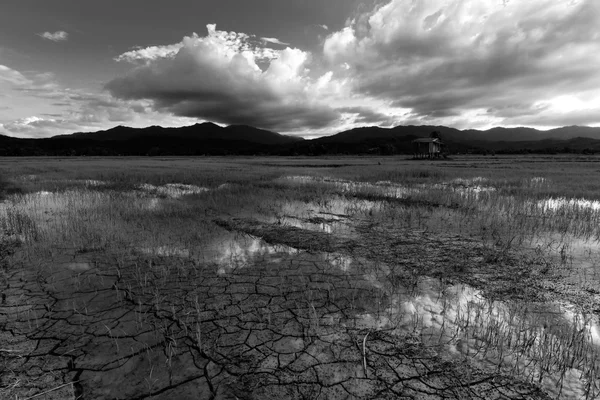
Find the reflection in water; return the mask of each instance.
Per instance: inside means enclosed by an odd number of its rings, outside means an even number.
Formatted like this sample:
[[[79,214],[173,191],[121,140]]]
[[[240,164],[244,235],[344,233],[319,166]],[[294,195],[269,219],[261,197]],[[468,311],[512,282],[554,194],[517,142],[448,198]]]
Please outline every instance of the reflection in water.
[[[370,192],[380,196],[394,198],[403,198],[412,194],[419,193],[420,189],[414,189],[387,181],[383,181],[375,183],[360,182],[324,177],[302,176],[287,176],[282,179],[293,182],[304,184],[313,184],[318,183],[334,187],[342,193],[349,193]]]
[[[178,247],[172,246],[166,246],[162,246],[154,247],[145,247],[138,250],[144,254],[162,257],[169,257],[190,258],[190,250],[185,248]]]
[[[209,191],[209,189],[203,187],[199,187],[195,185],[191,185],[178,183],[170,183],[161,186],[157,186],[149,184],[143,184],[139,186],[139,189],[145,192],[164,196],[174,198],[178,198],[187,195],[203,193]]]
[[[217,266],[217,272],[222,276],[264,261],[278,263],[303,257],[324,271],[350,276],[363,286],[372,289],[373,296],[384,293],[376,307],[367,305],[348,325],[372,330],[387,329],[403,334],[416,332],[429,345],[442,347],[444,353],[476,360],[483,365],[498,366],[531,380],[541,382],[547,390],[564,398],[583,398],[588,382],[592,385],[592,396],[597,391],[586,375],[594,376],[598,365],[597,347],[600,342],[600,331],[595,316],[581,313],[572,305],[556,303],[523,303],[494,301],[485,297],[480,290],[461,284],[447,284],[433,279],[413,276],[391,277],[394,266],[377,265],[342,254],[324,253],[310,254],[288,246],[270,244],[257,237],[246,235],[227,235],[199,251],[172,244],[140,248],[141,253],[163,257],[193,258],[198,261]],[[61,218],[64,214],[99,209],[112,201],[113,193],[88,190],[67,190],[59,193],[43,192],[15,196],[0,205],[0,217],[16,219],[20,212],[30,218],[35,226],[47,227],[49,231],[59,231]],[[282,206],[278,216],[271,217],[268,222],[339,235],[352,234],[352,216],[382,209],[384,202],[333,196],[321,202],[290,201]],[[331,179],[298,176],[283,178],[293,182],[331,185],[343,193],[365,192],[391,198],[401,198],[430,190],[447,190],[467,196],[495,191],[484,178],[451,181],[446,183],[411,188],[389,182],[365,183]],[[204,193],[207,189],[191,185],[175,184],[156,186],[145,184],[138,190],[124,195],[135,199],[134,205],[146,210],[160,209],[161,203],[170,201],[156,196],[175,198],[190,194]],[[563,235],[555,239],[557,256],[570,255],[570,263],[596,274],[598,262],[598,242]],[[583,210],[595,213],[600,209],[600,201],[564,199],[546,199],[531,206],[551,215],[559,212]],[[71,262],[66,267],[74,271],[84,271],[91,268],[91,264]],[[533,241],[533,248],[555,241],[551,236]],[[85,181],[86,186],[101,186],[101,181]],[[532,185],[545,184],[543,178],[533,178]],[[28,220],[22,217],[18,222],[25,225]]]
[[[66,267],[71,270],[77,272],[81,272],[86,271],[92,268],[91,264],[87,262],[73,262],[67,264]]]
[[[238,235],[222,238],[215,243],[208,250],[203,253],[203,261],[218,264],[218,274],[225,274],[250,265],[256,262],[264,260],[268,256],[270,261],[276,262],[281,260],[286,256],[292,255],[300,253],[300,250],[284,245],[273,245],[269,244],[257,237],[249,235]]]
[[[481,177],[469,179],[458,178],[451,181],[434,184],[425,184],[415,185],[411,187],[388,181],[379,181],[375,183],[351,181],[326,177],[300,176],[288,176],[283,178],[284,180],[304,184],[313,184],[317,183],[331,186],[343,193],[358,194],[370,194],[382,197],[399,199],[403,199],[420,194],[428,190],[442,190],[457,194],[463,197],[478,199],[481,194],[495,192],[496,188],[492,186],[484,185],[489,179]]]
[[[400,335],[415,334],[420,336],[425,345],[439,348],[441,354],[451,357],[465,357],[480,366],[498,368],[505,373],[511,373],[537,383],[541,383],[547,391],[563,398],[585,398],[587,377],[594,376],[596,368],[600,368],[597,347],[600,343],[600,328],[595,316],[578,312],[573,305],[560,303],[501,302],[489,299],[479,290],[464,284],[449,284],[432,278],[413,276],[392,276],[395,267],[356,259],[341,253],[309,253],[286,246],[268,244],[255,236],[239,235],[225,238],[217,242],[213,253],[208,255],[206,262],[217,263],[219,275],[264,262],[292,265],[292,261],[302,261],[293,265],[319,265],[323,273],[347,276],[357,287],[370,288],[371,297],[379,299],[375,303],[367,301],[356,309],[358,314],[346,321],[340,321],[343,326],[360,329],[392,331]],[[598,393],[592,386],[591,393]]]
[[[544,212],[570,211],[574,212],[581,211],[589,211],[598,212],[600,209],[600,201],[595,200],[579,199],[555,198],[550,198],[538,202],[538,207]]]
[[[584,287],[597,285],[600,280],[600,241],[596,238],[584,238],[575,236],[571,234],[548,234],[543,235],[539,234],[530,241],[528,245],[546,259],[552,261],[556,265],[557,269],[562,268],[562,273],[569,281],[584,285]]]
[[[599,325],[594,316],[578,313],[572,305],[556,303],[519,303],[495,301],[488,299],[478,290],[463,284],[445,286],[439,281],[428,278],[419,278],[415,285],[408,287],[398,286],[389,297],[393,299],[384,311],[359,315],[357,322],[358,327],[374,329],[392,329],[398,332],[417,332],[427,344],[439,346],[449,354],[464,356],[490,366],[499,366],[507,371],[543,384],[546,389],[562,398],[585,398],[586,386],[586,374],[600,366],[597,347],[600,343]]]
[[[321,213],[314,213],[315,216],[310,218],[304,218],[290,215],[286,215],[281,217],[274,217],[262,218],[265,222],[312,231],[324,232],[330,234],[347,235],[353,232],[351,225],[348,222],[338,218],[332,218],[329,216],[325,218],[316,215],[325,215]]]
[[[342,272],[349,272],[355,261],[352,257],[339,253],[311,253],[285,245],[277,244],[270,244],[258,237],[250,235],[233,235],[219,239],[207,250],[203,251],[203,263],[216,263],[219,267],[219,273],[223,274],[234,271],[239,268],[248,267],[258,263],[266,262],[275,263],[285,260],[309,260],[314,263],[322,264],[323,270],[329,270],[326,265],[331,266]]]
[[[336,253],[324,253],[323,256],[326,262],[343,272],[350,272],[353,262],[353,258],[342,254]]]

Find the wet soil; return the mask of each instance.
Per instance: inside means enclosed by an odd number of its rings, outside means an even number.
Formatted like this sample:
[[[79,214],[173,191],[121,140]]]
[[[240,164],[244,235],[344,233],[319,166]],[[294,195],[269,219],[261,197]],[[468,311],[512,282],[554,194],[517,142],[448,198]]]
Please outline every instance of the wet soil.
[[[455,280],[485,263],[486,250],[475,242],[451,237],[432,237],[422,232],[397,232],[386,242],[381,241],[386,229],[365,226],[373,240],[368,241],[241,219],[219,220],[221,226],[263,237],[266,241],[311,251],[269,253],[224,273],[219,264],[184,258],[151,256],[142,259],[122,254],[89,254],[60,259],[49,259],[44,268],[31,268],[26,262],[4,271],[0,317],[1,336],[0,393],[5,398],[27,398],[66,399],[291,399],[402,398],[426,399],[459,398],[496,399],[548,398],[538,387],[510,375],[471,364],[467,358],[447,357],[435,346],[426,344],[418,334],[365,324],[364,316],[379,313],[387,292],[371,278],[378,273],[378,266],[368,262],[348,269],[322,256],[325,251],[397,263],[406,269],[419,268],[419,274],[438,274],[454,270],[448,277]],[[397,273],[398,283],[410,276]]]
[[[333,235],[325,232],[313,231],[282,225],[265,223],[251,219],[217,219],[216,224],[233,231],[240,231],[260,237],[268,243],[283,244],[308,251],[339,252],[352,257],[360,257],[393,265],[398,274],[411,274],[443,279],[467,284],[481,290],[489,299],[508,300],[541,301],[564,300],[594,308],[600,306],[600,299],[594,291],[582,290],[575,292],[575,288],[555,275],[548,275],[547,264],[538,261],[533,256],[487,245],[480,241],[458,235],[431,234],[425,231],[418,231],[398,228],[392,224],[363,222],[354,228],[359,235]]]
[[[400,303],[392,297],[423,285],[424,279],[440,282],[440,291],[466,284],[490,301],[541,304],[564,301],[592,314],[600,313],[600,291],[571,284],[533,255],[495,247],[464,236],[403,229],[392,224],[331,214],[332,219],[312,216],[302,228],[249,218],[217,218],[213,222],[232,233],[234,250],[218,256],[209,252],[202,258],[193,257],[189,250],[162,248],[108,254],[104,252],[43,257],[43,266],[14,256],[16,243],[0,240],[0,398],[29,399],[321,399],[374,398],[438,399],[451,398],[484,399],[544,399],[550,396],[529,377],[519,376],[507,369],[476,361],[467,352],[448,352],[448,348],[423,336],[423,321],[405,311],[415,304]],[[329,233],[317,225],[342,221],[353,228]],[[412,329],[406,319],[417,318]],[[437,312],[441,319],[450,308]],[[389,313],[404,310],[396,318]]]

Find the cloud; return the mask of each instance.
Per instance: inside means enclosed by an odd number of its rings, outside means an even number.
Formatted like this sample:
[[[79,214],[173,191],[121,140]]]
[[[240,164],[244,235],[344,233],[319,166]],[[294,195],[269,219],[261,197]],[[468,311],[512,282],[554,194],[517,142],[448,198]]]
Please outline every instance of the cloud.
[[[26,85],[31,81],[24,76],[24,75],[19,72],[4,65],[0,65],[0,83],[9,84],[13,86],[21,86]]]
[[[49,40],[55,42],[65,41],[68,40],[68,33],[64,31],[57,31],[53,33],[49,32],[38,33],[38,36],[42,37],[44,39]]]
[[[550,108],[558,112],[561,98],[566,95],[575,100],[600,97],[600,17],[600,3],[594,0],[574,2],[570,0],[539,0],[500,2],[496,0],[448,0],[442,3],[432,0],[392,0],[352,19],[343,29],[329,34],[323,45],[323,55],[332,68],[346,69],[350,77],[354,94],[393,102],[392,106],[406,111],[412,120],[469,123],[464,116],[476,117],[478,123],[489,122],[507,124],[524,120],[540,125],[549,117],[547,109],[535,107],[542,101],[554,106]],[[503,110],[511,109],[510,116]],[[600,115],[594,120],[600,124]],[[595,119],[582,118],[589,122]]]
[[[94,131],[111,128],[117,125],[124,125],[138,127],[145,127],[150,125],[177,126],[191,125],[195,122],[189,119],[170,116],[152,112],[149,105],[139,102],[125,102],[114,99],[105,94],[88,94],[84,95],[72,95],[71,106],[68,110],[56,113],[40,113],[26,117],[11,120],[0,124],[6,132],[12,136],[28,138],[40,138],[77,132]]]
[[[58,132],[66,129],[70,129],[74,130],[78,128],[78,125],[74,122],[62,119],[50,118],[43,118],[35,116],[31,116],[3,124],[3,128],[15,136],[22,137],[43,137],[48,136],[47,133],[52,132]]]
[[[162,58],[169,58],[174,56],[181,48],[183,44],[173,44],[175,45],[163,46],[152,46],[145,48],[138,48],[134,50],[124,53],[114,59],[117,61],[126,61],[132,63],[139,61],[153,61]]]
[[[396,117],[386,114],[378,112],[368,107],[360,106],[356,106],[352,107],[340,107],[335,110],[343,114],[350,114],[353,118],[353,123],[363,125],[371,125],[384,126],[388,127],[394,125]]]
[[[278,58],[280,51],[264,47],[265,42],[271,41],[274,43],[286,44],[274,38],[260,38],[242,33],[221,31],[217,30],[215,24],[207,24],[208,36],[205,38],[200,38],[195,32],[189,37],[185,37],[182,42],[168,45],[143,47],[138,47],[115,58],[116,61],[122,61],[135,64],[143,63],[147,63],[161,59],[173,59],[185,45],[192,46],[201,43],[209,43],[214,46],[218,46],[223,55],[230,57],[234,54],[238,53],[251,58],[258,62],[266,62]]]
[[[11,91],[42,99],[56,99],[63,96],[63,91],[56,82],[54,74],[50,73],[30,72],[26,75],[16,70],[10,68],[4,65],[0,65],[0,88],[4,87],[4,91]]]
[[[91,131],[110,128],[120,124],[135,126],[145,126],[153,124],[160,124],[167,126],[191,125],[195,120],[154,113],[148,101],[125,101],[114,98],[107,93],[93,93],[82,90],[65,88],[56,82],[53,74],[31,72],[23,73],[0,64],[0,133],[18,137],[37,138],[83,131]]]
[[[204,119],[227,124],[246,124],[273,130],[290,131],[325,127],[336,121],[341,115],[322,101],[330,85],[330,80],[322,77],[311,78],[308,68],[311,57],[309,53],[293,48],[276,50],[264,47],[262,41],[244,33],[217,31],[215,25],[208,25],[208,36],[200,37],[196,34],[184,38],[181,43],[168,46],[172,48],[179,47],[178,51],[159,58],[153,56],[161,51],[157,49],[146,53],[144,49],[135,50],[135,55],[122,56],[118,59],[144,60],[125,75],[109,82],[106,87],[114,97],[124,100],[150,100],[155,111],[186,117]]]
[[[288,46],[291,44],[283,42],[276,38],[272,38],[262,37],[261,39],[265,42],[269,43],[282,45],[284,46]]]

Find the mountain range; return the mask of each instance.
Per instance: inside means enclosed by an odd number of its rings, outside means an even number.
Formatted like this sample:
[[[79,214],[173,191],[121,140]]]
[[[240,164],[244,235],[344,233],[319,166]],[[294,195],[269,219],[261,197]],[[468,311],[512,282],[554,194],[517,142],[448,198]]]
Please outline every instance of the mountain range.
[[[285,135],[244,125],[231,125],[226,127],[222,127],[210,122],[206,122],[193,125],[176,128],[166,128],[158,126],[152,126],[145,128],[134,128],[123,126],[119,126],[107,130],[95,132],[80,132],[69,135],[63,135],[55,136],[51,139],[69,139],[103,141],[116,141],[120,142],[132,140],[158,140],[165,138],[180,140],[207,141],[215,140],[232,141],[246,141],[266,145],[276,145],[293,143],[304,139]]]
[[[238,155],[260,154],[287,155],[352,154],[411,154],[411,141],[419,137],[427,137],[434,131],[439,133],[449,153],[464,152],[485,153],[489,152],[514,153],[600,152],[600,128],[576,126],[570,126],[544,131],[528,128],[495,128],[487,130],[460,130],[443,126],[398,126],[393,128],[367,127],[356,128],[333,135],[309,140],[244,125],[233,125],[224,127],[208,122],[177,128],[166,128],[158,126],[139,128],[119,126],[106,130],[87,133],[81,132],[41,139],[21,139],[0,135],[0,155],[50,155],[54,156],[77,155]]]

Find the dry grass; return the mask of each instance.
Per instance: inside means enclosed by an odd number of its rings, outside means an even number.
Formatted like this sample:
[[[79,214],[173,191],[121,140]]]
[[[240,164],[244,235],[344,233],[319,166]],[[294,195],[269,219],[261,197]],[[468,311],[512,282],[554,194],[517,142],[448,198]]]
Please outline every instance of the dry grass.
[[[342,159],[182,158],[148,159],[33,159],[17,163],[5,159],[0,165],[0,192],[5,199],[0,208],[4,286],[0,318],[17,317],[11,328],[24,334],[23,343],[56,337],[76,349],[71,358],[58,357],[64,383],[35,384],[17,359],[6,364],[0,387],[9,398],[21,399],[74,382],[73,397],[83,390],[92,399],[104,390],[114,396],[186,395],[184,388],[192,384],[212,398],[225,398],[268,382],[264,397],[281,397],[285,388],[299,398],[314,390],[335,397],[325,386],[343,388],[346,395],[361,397],[337,379],[355,369],[332,364],[334,359],[357,365],[375,392],[394,381],[399,370],[379,363],[399,362],[385,343],[395,336],[433,369],[445,364],[448,373],[436,380],[407,385],[398,393],[388,387],[388,394],[424,395],[427,385],[452,387],[456,395],[475,398],[490,390],[459,379],[453,351],[459,351],[470,371],[492,369],[499,380],[525,378],[524,392],[541,396],[530,384],[555,385],[554,395],[592,398],[598,394],[597,354],[589,339],[596,316],[581,305],[595,301],[589,288],[600,284],[593,244],[600,236],[600,211],[592,202],[600,199],[600,187],[593,178],[598,170],[589,158],[466,158],[449,162],[423,163],[393,159],[349,158]],[[411,311],[394,301],[421,292],[424,278],[440,280],[439,298],[459,281],[479,291],[484,300],[444,303],[438,316],[446,323],[433,329],[422,312]],[[570,322],[561,317],[556,329],[541,328],[550,321],[530,318],[531,304],[551,305],[556,301],[570,302],[577,311]],[[281,367],[283,354],[299,352],[332,354],[316,364],[304,360],[299,367],[334,375],[317,379]],[[110,382],[111,375],[131,373],[130,362],[145,376],[130,391],[120,392],[127,382]],[[100,367],[89,361],[104,351],[116,355],[110,363]],[[268,371],[291,384],[282,388],[261,374]],[[91,335],[88,345],[68,342],[73,334]],[[244,329],[226,328],[253,325],[243,345],[237,342]],[[580,263],[582,242],[591,243],[585,263]],[[405,372],[412,371],[409,357],[401,360]],[[281,341],[287,343],[278,355],[272,353]],[[227,231],[251,233],[251,239]],[[578,379],[582,388],[572,389]],[[30,382],[26,388],[15,383]]]

